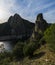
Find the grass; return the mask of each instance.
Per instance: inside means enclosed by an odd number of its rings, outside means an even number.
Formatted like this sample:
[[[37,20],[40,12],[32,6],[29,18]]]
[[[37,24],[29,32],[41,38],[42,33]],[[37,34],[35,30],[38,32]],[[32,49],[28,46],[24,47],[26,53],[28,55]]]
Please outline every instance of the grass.
[[[23,63],[23,65],[55,65],[55,53],[54,53],[49,50],[47,45],[43,45],[45,46],[41,46],[41,48],[35,51],[33,55],[37,55],[35,58],[28,59],[30,58],[26,57],[28,58],[24,58]],[[41,52],[45,52],[45,54],[44,54],[40,57],[38,57],[38,53],[39,55]]]
[[[13,61],[9,64],[12,65],[55,65],[55,53],[51,52],[48,48],[47,44],[43,45],[42,45],[40,49],[37,49],[34,53],[32,58],[26,57],[21,61],[19,62],[20,61],[15,62],[17,61]]]

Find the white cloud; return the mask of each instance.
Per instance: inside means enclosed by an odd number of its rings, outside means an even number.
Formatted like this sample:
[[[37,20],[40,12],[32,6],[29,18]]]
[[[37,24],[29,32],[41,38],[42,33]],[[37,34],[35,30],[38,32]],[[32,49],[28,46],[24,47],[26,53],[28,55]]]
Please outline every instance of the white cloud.
[[[0,0],[0,21],[1,19],[4,23],[5,20],[6,22],[9,17],[10,16],[15,14],[16,13],[20,14],[22,17],[31,21],[35,21],[36,16],[39,12],[40,10],[40,13],[42,9],[44,11],[44,9],[46,9],[50,7],[55,4],[55,2],[52,2],[45,4],[44,3],[49,0],[42,0],[44,1],[40,0],[23,0],[22,2],[21,0]],[[49,9],[45,12],[42,13],[44,13],[44,17],[45,17],[47,21],[54,21],[55,20],[54,16],[55,16],[55,14],[53,16],[53,13],[55,13],[55,10],[54,8],[54,12],[52,8],[51,12]],[[20,1],[21,1],[21,3],[23,4],[20,4],[19,2]],[[18,4],[16,4],[16,1],[18,2]],[[37,12],[36,14],[34,13]],[[27,5],[24,5],[25,4]],[[50,16],[47,16],[48,15]]]
[[[10,15],[12,15],[12,13],[10,11],[11,7],[15,6],[14,5],[15,0],[0,0],[0,20],[3,20],[1,21],[0,22],[0,23],[6,21],[8,20],[6,19],[8,19]]]

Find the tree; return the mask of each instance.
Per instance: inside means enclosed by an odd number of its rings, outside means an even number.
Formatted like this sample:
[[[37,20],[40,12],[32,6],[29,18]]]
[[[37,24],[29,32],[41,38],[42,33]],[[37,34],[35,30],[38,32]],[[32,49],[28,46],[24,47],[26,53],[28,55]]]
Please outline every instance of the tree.
[[[13,53],[14,57],[18,58],[16,59],[23,57],[23,47],[24,43],[22,42],[18,42],[15,46],[13,50]]]
[[[49,48],[53,51],[55,51],[55,24],[53,24],[45,31],[44,36],[44,37],[49,46]]]
[[[36,42],[30,42],[30,43],[25,45],[23,49],[23,52],[25,56],[33,56],[34,51],[38,48],[38,43]]]

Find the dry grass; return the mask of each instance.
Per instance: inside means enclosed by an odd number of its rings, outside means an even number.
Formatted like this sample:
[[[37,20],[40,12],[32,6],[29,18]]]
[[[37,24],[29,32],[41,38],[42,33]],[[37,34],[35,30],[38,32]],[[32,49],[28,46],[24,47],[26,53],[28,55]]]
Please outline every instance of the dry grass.
[[[47,45],[43,45],[45,46],[41,46],[41,48],[35,51],[34,55],[36,55],[37,53],[37,56],[40,52],[44,52],[46,53],[42,56],[38,58],[37,59],[38,55],[36,58],[28,59],[30,58],[25,58],[23,61],[23,65],[55,65],[55,53],[54,53],[49,50]]]
[[[23,61],[19,62],[14,62],[10,64],[13,65],[55,65],[55,53],[54,53],[49,50],[47,45],[43,45],[45,46],[41,46],[41,48],[35,51],[33,55],[34,55],[33,57],[33,58],[30,59],[29,57],[24,58]],[[42,52],[46,53],[44,54],[39,57],[39,54]],[[34,57],[35,55],[36,55],[36,57]]]

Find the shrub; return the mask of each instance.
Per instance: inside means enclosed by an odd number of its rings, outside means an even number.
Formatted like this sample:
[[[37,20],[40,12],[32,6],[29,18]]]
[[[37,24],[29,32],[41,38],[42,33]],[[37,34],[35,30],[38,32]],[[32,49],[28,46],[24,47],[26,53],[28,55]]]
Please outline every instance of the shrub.
[[[43,36],[39,41],[39,44],[42,45],[46,44],[46,42]]]
[[[38,44],[36,42],[32,42],[30,43],[25,45],[23,49],[23,52],[25,56],[32,56],[34,51],[38,48]]]
[[[18,42],[15,46],[13,50],[13,55],[17,58],[21,58],[23,55],[23,47],[24,43],[22,42]]]
[[[55,24],[53,24],[50,26],[51,27],[47,29],[44,34],[44,37],[46,41],[47,42],[50,49],[50,50],[55,51]]]
[[[9,65],[9,64],[11,61],[9,56],[8,58],[6,58],[0,61],[0,64],[3,65]]]
[[[4,59],[5,58],[11,57],[11,53],[9,52],[2,52],[4,53],[0,53],[0,60]]]

